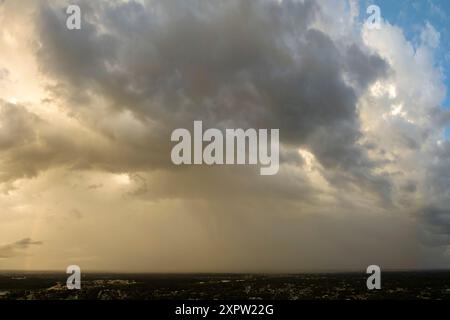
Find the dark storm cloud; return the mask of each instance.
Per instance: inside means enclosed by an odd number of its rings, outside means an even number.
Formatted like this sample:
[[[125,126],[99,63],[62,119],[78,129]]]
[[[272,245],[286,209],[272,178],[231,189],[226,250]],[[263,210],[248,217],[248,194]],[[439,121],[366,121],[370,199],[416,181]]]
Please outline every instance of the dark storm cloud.
[[[356,107],[359,91],[386,73],[387,65],[382,59],[353,44],[349,45],[337,44],[326,34],[312,27],[312,23],[322,12],[315,1],[285,1],[281,4],[271,1],[196,1],[148,1],[143,5],[136,2],[99,2],[79,1],[83,14],[82,29],[74,31],[65,29],[64,8],[43,3],[38,18],[40,48],[38,54],[42,70],[59,82],[53,89],[54,96],[69,102],[65,106],[72,115],[117,143],[133,150],[129,163],[122,163],[111,157],[108,164],[98,164],[113,171],[132,171],[146,160],[148,169],[171,167],[168,156],[170,148],[169,134],[176,127],[192,127],[192,120],[203,120],[206,127],[233,127],[280,128],[280,140],[288,148],[304,147],[312,151],[320,163],[331,170],[346,172],[352,180],[362,181],[361,186],[376,192],[389,191],[389,181],[373,174],[374,163],[368,160],[365,148],[356,143],[361,135]],[[124,110],[130,111],[146,126],[153,122],[153,128],[140,140],[123,135],[119,140],[114,131],[96,127],[100,117],[108,117]],[[107,114],[98,110],[96,96],[108,104]],[[352,81],[358,83],[357,87],[351,87]]]
[[[423,242],[428,245],[435,246],[446,246],[450,244],[450,196],[449,192],[450,188],[450,145],[449,141],[442,141],[439,144],[433,145],[427,158],[422,161],[426,173],[425,180],[421,187],[422,196],[425,204],[417,211],[417,216],[421,224],[421,237]],[[420,185],[415,187],[415,190],[420,188]],[[440,126],[438,121],[435,126]],[[434,111],[431,116],[435,115]]]
[[[450,236],[450,209],[444,209],[436,207],[429,207],[424,210],[424,214],[426,218],[427,223],[428,223],[435,229],[436,233]]]
[[[422,227],[420,231],[420,236],[423,243],[429,246],[439,246],[444,247],[450,244],[450,203],[440,203],[440,207],[436,204],[431,205],[424,208],[420,211],[418,215],[422,224]]]
[[[377,55],[366,52],[356,45],[352,45],[347,49],[346,56],[346,67],[349,72],[350,79],[354,85],[361,90],[365,90],[368,86],[379,78],[387,75],[390,71],[385,61]]]
[[[33,241],[33,240],[29,238],[25,238],[20,240],[13,243],[2,245],[0,245],[0,259],[6,258],[10,258],[19,255],[21,250],[22,251],[27,249],[31,246],[36,245],[40,245],[44,244],[40,241]]]

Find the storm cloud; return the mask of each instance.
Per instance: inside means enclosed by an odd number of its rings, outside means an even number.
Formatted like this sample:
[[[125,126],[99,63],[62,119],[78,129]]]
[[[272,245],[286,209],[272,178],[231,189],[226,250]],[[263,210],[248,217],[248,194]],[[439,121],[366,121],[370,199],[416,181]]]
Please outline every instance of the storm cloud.
[[[449,119],[440,107],[444,95],[441,80],[433,66],[430,43],[423,35],[423,43],[413,50],[398,28],[383,22],[382,28],[374,32],[355,20],[346,1],[337,5],[327,1],[222,0],[98,1],[79,0],[82,14],[81,30],[66,29],[66,1],[40,1],[29,8],[30,28],[21,32],[38,83],[37,98],[12,101],[9,93],[0,94],[0,179],[7,194],[1,200],[11,222],[25,212],[40,213],[39,223],[49,225],[48,238],[65,237],[72,247],[61,251],[66,261],[75,254],[100,257],[95,267],[127,269],[139,264],[139,270],[167,270],[176,265],[187,271],[338,269],[362,268],[372,260],[393,268],[426,266],[426,246],[447,248],[449,229],[448,141],[442,142],[442,131]],[[280,128],[280,173],[271,177],[261,177],[252,166],[174,166],[170,159],[170,133],[177,128],[192,128],[194,120],[202,120],[205,128]],[[57,227],[61,222],[56,212],[70,212],[78,218],[64,235]],[[20,63],[0,65],[0,80],[13,77]],[[0,15],[23,6],[20,2],[5,2]],[[121,233],[123,242],[106,245],[111,234]],[[135,247],[142,260],[130,256],[125,243]],[[79,238],[84,223],[90,237]],[[20,18],[9,15],[11,30]],[[105,223],[104,234],[91,226]],[[447,257],[440,256],[435,260],[445,264]]]

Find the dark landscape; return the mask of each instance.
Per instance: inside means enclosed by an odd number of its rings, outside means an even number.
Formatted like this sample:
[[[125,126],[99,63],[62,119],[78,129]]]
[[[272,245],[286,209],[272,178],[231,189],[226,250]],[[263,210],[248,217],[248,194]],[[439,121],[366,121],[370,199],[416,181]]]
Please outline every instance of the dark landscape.
[[[391,299],[396,300],[419,299],[445,300],[450,298],[450,271],[404,272],[383,272],[382,277],[382,290],[368,290],[366,286],[367,273],[332,273],[265,275],[267,274],[111,274],[91,273],[82,275],[82,290],[67,290],[66,285],[67,275],[63,273],[41,272],[0,272],[0,300],[167,300],[209,300],[213,299],[226,300],[238,299],[253,300],[364,300]]]

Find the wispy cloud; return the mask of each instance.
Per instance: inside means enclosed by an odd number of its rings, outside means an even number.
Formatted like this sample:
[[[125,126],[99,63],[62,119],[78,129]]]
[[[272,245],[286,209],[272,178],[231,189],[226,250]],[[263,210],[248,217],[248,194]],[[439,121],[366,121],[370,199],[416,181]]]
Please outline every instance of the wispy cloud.
[[[20,255],[23,251],[27,249],[31,246],[37,245],[41,245],[44,243],[40,241],[34,241],[30,238],[24,238],[22,239],[17,241],[9,244],[0,245],[0,259],[15,257],[15,256]]]

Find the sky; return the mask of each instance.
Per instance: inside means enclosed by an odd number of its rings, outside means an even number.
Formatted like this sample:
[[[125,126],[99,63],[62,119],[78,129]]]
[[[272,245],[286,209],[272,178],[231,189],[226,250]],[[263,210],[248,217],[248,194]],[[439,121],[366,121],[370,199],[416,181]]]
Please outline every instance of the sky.
[[[449,84],[449,5],[447,1],[265,0],[254,1],[234,0],[150,0],[126,1],[4,0],[0,2],[0,222],[0,270],[64,270],[70,265],[78,265],[84,271],[163,272],[254,272],[365,271],[368,265],[377,264],[382,270],[450,268],[450,195]],[[260,176],[258,166],[218,165],[175,166],[171,161],[171,132],[178,128],[192,128],[194,120],[202,120],[204,128],[279,128],[280,148],[280,171],[274,176]],[[69,30],[66,26],[66,7],[75,3],[82,8],[81,30]],[[380,6],[381,19],[379,28],[368,28],[366,9],[371,3]]]

